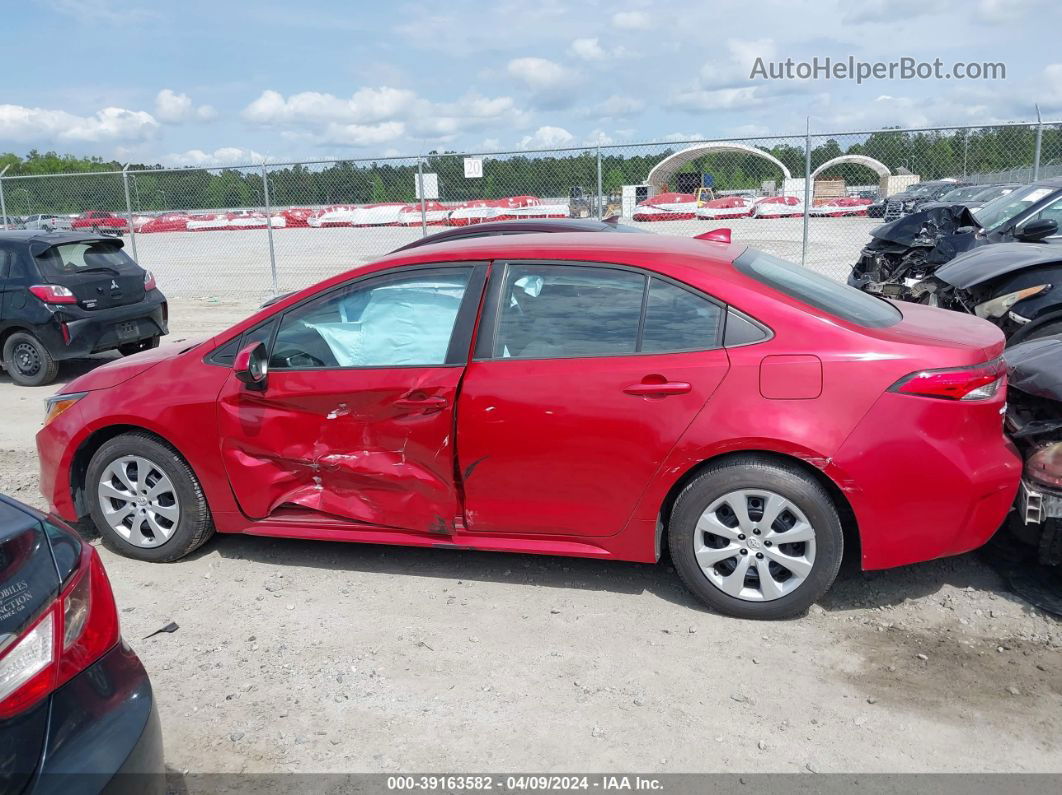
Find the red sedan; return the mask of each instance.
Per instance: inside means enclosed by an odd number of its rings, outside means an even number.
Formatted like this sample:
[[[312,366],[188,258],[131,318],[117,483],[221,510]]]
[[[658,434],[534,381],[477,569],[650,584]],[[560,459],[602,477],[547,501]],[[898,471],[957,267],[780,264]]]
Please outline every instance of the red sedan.
[[[413,248],[291,295],[205,342],[164,347],[108,364],[71,382],[49,402],[47,422],[37,437],[44,495],[68,521],[91,516],[110,549],[141,560],[172,561],[189,553],[217,532],[576,556],[655,562],[666,544],[681,578],[698,597],[719,611],[750,618],[777,618],[803,611],[831,586],[846,549],[872,570],[962,553],[986,542],[1004,518],[1016,493],[1021,462],[1003,433],[1003,335],[994,325],[974,317],[911,304],[894,305],[742,245],[655,236],[572,233],[491,237]]]
[[[125,232],[129,229],[128,219],[122,217],[109,212],[99,211],[88,211],[82,213],[72,220],[71,227],[75,230],[90,230],[94,232],[114,231]]]

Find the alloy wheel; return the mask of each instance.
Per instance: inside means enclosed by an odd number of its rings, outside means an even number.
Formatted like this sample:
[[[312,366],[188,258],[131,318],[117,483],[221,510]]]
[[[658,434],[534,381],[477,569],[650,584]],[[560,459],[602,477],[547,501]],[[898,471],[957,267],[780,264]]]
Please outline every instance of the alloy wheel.
[[[180,505],[173,482],[158,465],[144,457],[128,455],[115,459],[104,469],[97,487],[99,505],[109,526],[122,538],[135,546],[147,548],[159,546],[167,541],[176,529],[180,514]]]
[[[741,600],[763,602],[778,599],[792,592],[802,584],[811,572],[815,561],[815,530],[802,511],[790,500],[772,491],[760,489],[743,489],[730,492],[713,501],[699,518],[694,535],[694,553],[701,570],[710,582],[726,594]]]

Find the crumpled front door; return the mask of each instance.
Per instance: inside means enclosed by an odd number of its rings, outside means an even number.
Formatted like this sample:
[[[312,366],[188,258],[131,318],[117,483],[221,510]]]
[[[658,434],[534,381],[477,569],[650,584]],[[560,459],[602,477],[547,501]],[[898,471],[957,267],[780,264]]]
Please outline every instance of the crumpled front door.
[[[453,410],[463,367],[419,367],[320,371],[271,371],[265,392],[251,391],[231,376],[219,397],[219,425],[224,462],[235,495],[244,514],[262,520],[282,508],[297,508],[365,523],[424,532],[451,532],[460,509],[454,483]]]

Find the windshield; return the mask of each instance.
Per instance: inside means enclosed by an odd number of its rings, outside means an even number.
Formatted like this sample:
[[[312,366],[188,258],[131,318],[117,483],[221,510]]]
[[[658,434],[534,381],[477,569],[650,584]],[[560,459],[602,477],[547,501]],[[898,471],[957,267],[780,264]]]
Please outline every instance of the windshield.
[[[890,303],[812,271],[755,249],[748,249],[734,261],[734,265],[739,271],[796,300],[826,312],[851,323],[868,328],[880,328],[894,325],[902,319],[900,311]]]
[[[983,186],[972,186],[952,190],[944,194],[941,198],[941,202],[958,202],[967,200],[976,196],[984,190]]]
[[[52,275],[62,275],[97,270],[107,270],[119,273],[128,273],[137,267],[134,261],[122,250],[121,246],[112,241],[93,241],[89,240],[56,245],[49,248],[37,257],[38,263]]]
[[[1016,186],[992,186],[976,194],[974,198],[980,201],[985,202],[1010,193],[1014,190]]]
[[[1028,209],[1034,204],[1055,193],[1058,189],[1034,185],[1027,185],[995,199],[974,212],[974,217],[980,225],[987,231],[992,231],[1002,226]]]
[[[942,186],[928,183],[918,185],[908,188],[904,195],[914,198],[921,198],[935,195],[941,190]]]

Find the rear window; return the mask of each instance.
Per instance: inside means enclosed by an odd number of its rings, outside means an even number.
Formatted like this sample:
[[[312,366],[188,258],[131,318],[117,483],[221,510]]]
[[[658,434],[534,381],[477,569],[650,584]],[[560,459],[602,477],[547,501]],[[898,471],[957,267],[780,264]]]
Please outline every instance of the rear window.
[[[866,294],[855,288],[842,284],[822,275],[760,251],[748,249],[733,262],[739,271],[792,298],[854,324],[870,328],[891,327],[902,319],[900,311],[889,302]]]
[[[128,273],[139,267],[124,251],[121,246],[112,241],[80,241],[52,246],[37,256],[37,260],[46,275],[58,276],[93,271],[108,271],[118,273]]]

